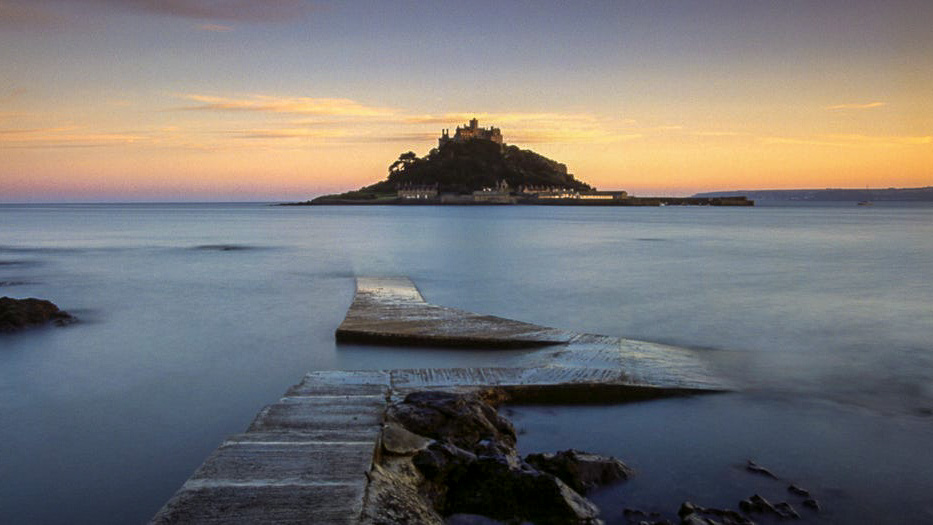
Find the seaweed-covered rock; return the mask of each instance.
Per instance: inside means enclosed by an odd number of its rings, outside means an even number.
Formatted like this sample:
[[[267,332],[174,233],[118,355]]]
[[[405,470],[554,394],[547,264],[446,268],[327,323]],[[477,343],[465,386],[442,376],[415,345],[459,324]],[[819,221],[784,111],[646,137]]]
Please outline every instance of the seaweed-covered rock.
[[[579,493],[583,494],[595,488],[618,481],[628,479],[634,473],[631,469],[619,460],[615,458],[570,449],[552,454],[530,454],[524,459],[527,463],[541,471],[555,475],[565,483]]]
[[[52,322],[58,325],[63,325],[74,320],[71,315],[61,310],[50,301],[32,298],[18,299],[7,297],[0,297],[0,332],[11,332],[31,326]]]

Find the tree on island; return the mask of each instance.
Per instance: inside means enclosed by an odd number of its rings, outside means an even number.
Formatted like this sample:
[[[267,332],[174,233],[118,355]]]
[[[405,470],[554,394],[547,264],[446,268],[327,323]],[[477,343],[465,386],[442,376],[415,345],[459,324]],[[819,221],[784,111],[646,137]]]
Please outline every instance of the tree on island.
[[[416,154],[411,151],[409,151],[400,155],[398,160],[393,163],[389,168],[390,177],[394,174],[405,170],[409,166],[413,164],[419,160]]]

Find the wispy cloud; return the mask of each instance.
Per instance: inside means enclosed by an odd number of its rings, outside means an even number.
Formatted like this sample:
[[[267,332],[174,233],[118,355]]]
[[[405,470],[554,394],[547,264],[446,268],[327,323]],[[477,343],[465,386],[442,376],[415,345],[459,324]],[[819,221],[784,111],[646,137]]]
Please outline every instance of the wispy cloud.
[[[703,137],[731,137],[744,136],[748,134],[743,132],[729,131],[695,131],[690,133],[693,135]]]
[[[44,6],[38,5],[34,2],[27,2],[4,0],[0,0],[0,28],[7,30],[31,30],[35,28],[50,28],[64,24],[65,18],[54,11]]]
[[[920,146],[933,144],[933,136],[873,136],[854,134],[830,134],[811,137],[761,137],[761,143],[772,145],[801,145],[843,147],[889,147]]]
[[[880,107],[887,105],[885,102],[875,101],[877,102],[861,103],[852,103],[831,105],[824,108],[827,110],[834,110],[857,109],[868,109]]]
[[[283,129],[252,129],[233,132],[238,138],[259,139],[310,139],[333,138],[339,138],[348,136],[349,132],[345,130],[319,130],[303,128],[285,128]]]
[[[0,129],[0,148],[43,148],[66,147],[96,147],[129,144],[144,140],[148,137],[140,134],[121,132],[98,132],[75,126],[63,126],[59,127],[22,129]]]
[[[493,125],[502,128],[506,142],[515,144],[550,143],[608,143],[635,140],[643,137],[643,131],[632,128],[634,122],[627,119],[611,119],[584,113],[534,112],[454,112],[439,114],[413,114],[401,109],[376,106],[345,98],[296,97],[261,94],[227,96],[192,93],[177,96],[196,104],[180,108],[185,110],[235,113],[240,112],[268,113],[267,122],[259,127],[254,124],[233,134],[239,138],[260,140],[291,139],[307,139],[319,143],[434,142],[443,127],[455,127],[477,117],[481,126]],[[229,136],[230,131],[218,131],[219,134]]]
[[[473,118],[478,118],[481,126],[492,125],[502,128],[505,140],[510,143],[525,144],[586,142],[593,143],[604,143],[626,141],[642,138],[642,134],[628,128],[635,123],[631,119],[616,120],[598,117],[587,113],[528,112],[478,112],[472,113],[460,112],[437,115],[409,115],[402,118],[403,122],[414,125],[434,124],[446,127],[463,124]]]
[[[616,133],[606,130],[577,130],[568,129],[564,130],[519,130],[514,133],[510,133],[507,138],[509,143],[528,144],[555,143],[602,143],[623,142],[639,139],[644,136],[639,133],[630,133],[624,134]]]
[[[213,32],[230,32],[234,30],[232,26],[216,24],[208,23],[207,24],[199,24],[196,28],[202,31]]]
[[[306,0],[82,0],[86,2],[102,5],[108,8],[174,17],[204,20],[217,20],[247,22],[283,22],[303,18],[315,9],[315,5]]]
[[[590,114],[570,113],[538,113],[510,112],[500,113],[478,112],[460,112],[458,113],[447,113],[439,115],[411,115],[403,118],[404,122],[416,124],[438,124],[465,123],[472,118],[476,118],[481,121],[491,122],[497,125],[540,123],[593,122],[599,120]]]
[[[197,105],[184,108],[191,110],[234,111],[247,111],[332,116],[365,117],[384,117],[396,114],[397,109],[369,106],[350,99],[338,98],[290,97],[262,95],[253,95],[239,98],[192,94],[186,94],[181,97],[196,102]]]

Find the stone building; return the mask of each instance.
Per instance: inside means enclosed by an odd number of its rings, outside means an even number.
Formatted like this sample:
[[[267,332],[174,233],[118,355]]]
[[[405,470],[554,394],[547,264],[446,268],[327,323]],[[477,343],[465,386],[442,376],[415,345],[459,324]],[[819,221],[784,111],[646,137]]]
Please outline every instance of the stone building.
[[[506,181],[502,180],[497,184],[495,188],[484,188],[481,190],[473,192],[473,202],[504,204],[514,204],[518,200],[513,196],[508,184]]]
[[[468,124],[462,127],[458,126],[453,137],[449,136],[449,129],[443,129],[438,145],[439,148],[450,142],[462,143],[474,139],[481,139],[490,140],[501,145],[503,144],[502,136],[499,128],[492,127],[488,128],[479,128],[477,118],[472,118]]]
[[[397,191],[398,198],[403,199],[417,199],[421,200],[432,199],[436,199],[438,195],[438,187],[436,183],[432,185],[408,185],[400,186]]]

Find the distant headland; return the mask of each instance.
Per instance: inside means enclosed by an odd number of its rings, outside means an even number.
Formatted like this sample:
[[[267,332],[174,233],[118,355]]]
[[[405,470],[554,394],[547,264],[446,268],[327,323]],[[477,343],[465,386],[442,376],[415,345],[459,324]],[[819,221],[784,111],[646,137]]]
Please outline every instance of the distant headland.
[[[816,189],[766,190],[751,190],[725,191],[700,193],[693,196],[699,198],[710,198],[727,197],[742,195],[752,199],[764,201],[845,201],[863,202],[878,201],[933,202],[933,185],[928,187],[908,188],[844,189],[838,188]]]
[[[652,206],[671,205],[715,205],[748,206],[755,204],[743,196],[678,198],[674,197],[635,197],[624,191],[599,191],[568,172],[567,166],[530,150],[524,150],[504,142],[500,129],[495,127],[483,128],[475,117],[463,126],[458,126],[451,137],[449,129],[442,129],[437,146],[421,159],[412,151],[404,152],[389,166],[387,179],[347,193],[322,196],[310,201],[285,204],[290,205],[428,205],[448,204],[461,205],[475,204],[488,205],[497,204]]]

